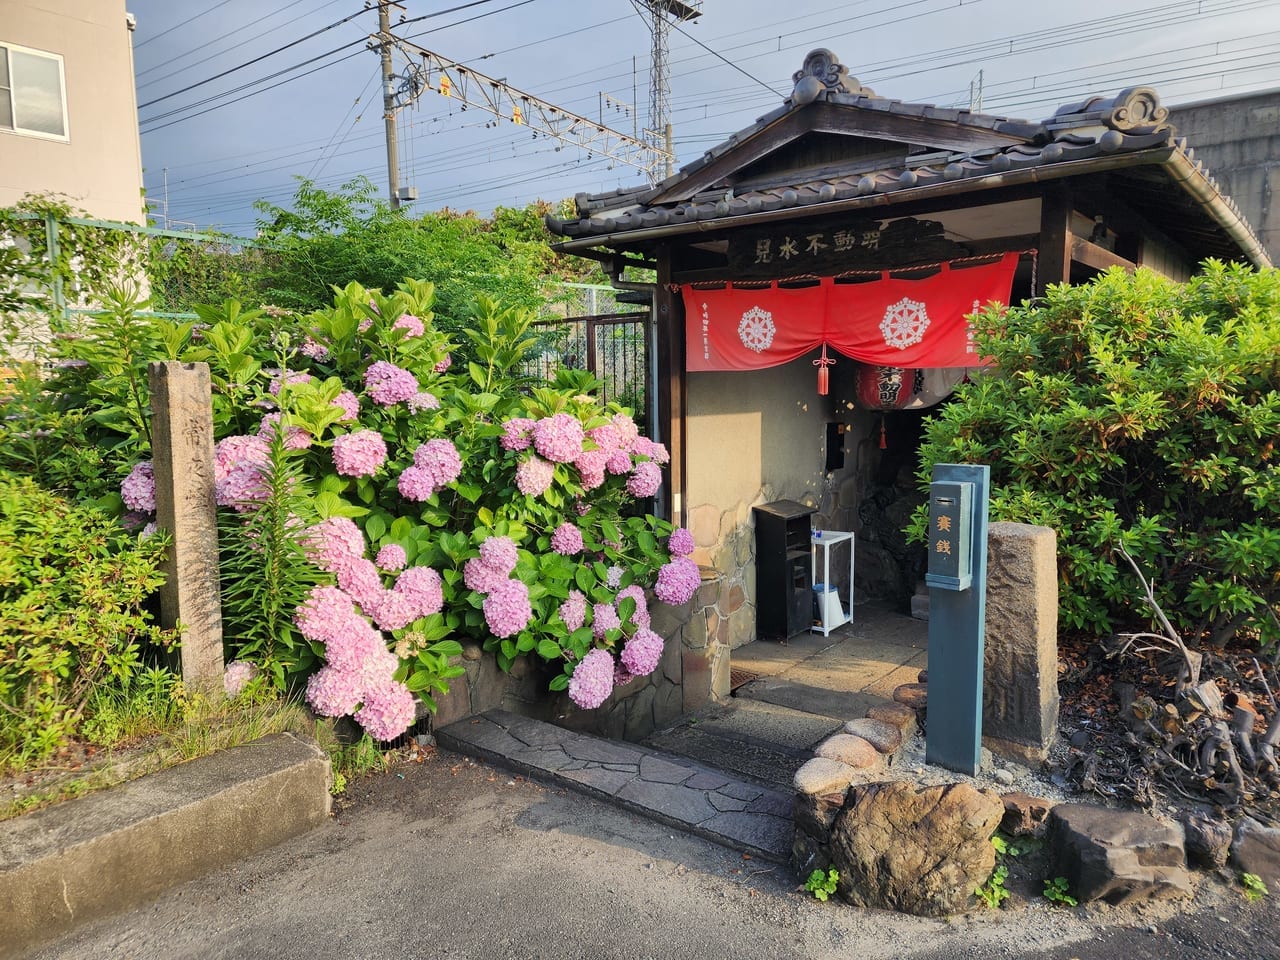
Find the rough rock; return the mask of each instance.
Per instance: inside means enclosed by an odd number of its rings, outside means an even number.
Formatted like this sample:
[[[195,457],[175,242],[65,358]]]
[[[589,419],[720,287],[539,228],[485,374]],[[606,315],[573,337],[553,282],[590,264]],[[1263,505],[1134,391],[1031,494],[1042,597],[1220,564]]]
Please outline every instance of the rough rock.
[[[1045,834],[1048,814],[1056,802],[1017,791],[1002,795],[1005,813],[1001,825],[1001,830],[1013,837],[1029,836],[1041,837]]]
[[[890,754],[899,749],[903,741],[903,733],[895,724],[868,717],[849,721],[844,725],[844,733],[862,738],[883,754]]]
[[[1150,898],[1166,898],[1191,895],[1191,890],[1181,830],[1144,814],[1085,804],[1063,803],[1054,807],[1048,818],[1048,836],[1052,859],[1057,873],[1068,878],[1072,894],[1082,902],[1100,899],[1115,904]]]
[[[815,757],[804,764],[794,775],[793,786],[798,794],[828,794],[845,790],[857,775],[855,768],[835,760],[823,757]]]
[[[1232,839],[1232,829],[1229,823],[1202,811],[1195,811],[1186,816],[1182,822],[1185,836],[1185,850],[1190,863],[1207,870],[1214,870],[1224,867],[1228,861]]]
[[[868,708],[866,712],[867,718],[891,724],[899,729],[904,740],[909,738],[916,732],[918,725],[915,710],[897,702],[881,704]]]
[[[902,684],[893,691],[893,698],[896,702],[917,710],[927,707],[927,684]]]
[[[901,911],[923,916],[943,916],[966,910],[974,903],[973,890],[987,880],[995,865],[995,852],[989,840],[1002,819],[1003,807],[997,794],[961,783],[923,787],[905,781],[860,785],[851,789],[844,810],[837,816],[831,830],[830,856],[840,876],[838,893],[853,905]]]
[[[1014,783],[1015,778],[1012,772],[1006,769],[998,768],[993,771],[993,778],[1003,786],[1010,786]]]
[[[871,743],[861,737],[848,734],[840,733],[830,737],[818,746],[814,756],[838,761],[856,769],[862,770],[877,764],[881,759],[881,755]]]
[[[846,797],[846,790],[842,790],[825,794],[797,794],[794,801],[793,816],[796,828],[825,843],[829,837],[830,828],[836,817],[843,807]]]
[[[917,678],[917,682],[923,684],[928,684],[928,669],[921,669],[918,673]]]
[[[1267,827],[1252,818],[1246,817],[1237,824],[1231,848],[1231,862],[1239,871],[1257,875],[1274,890],[1280,888],[1280,828]]]

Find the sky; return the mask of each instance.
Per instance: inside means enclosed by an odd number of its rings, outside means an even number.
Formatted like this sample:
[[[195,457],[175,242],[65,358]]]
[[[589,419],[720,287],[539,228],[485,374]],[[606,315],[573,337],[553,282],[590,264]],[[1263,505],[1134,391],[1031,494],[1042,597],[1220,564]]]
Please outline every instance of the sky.
[[[845,0],[704,0],[700,17],[669,29],[671,117],[678,168],[782,103],[808,50],[826,46],[877,96],[969,108],[980,83],[983,112],[1037,120],[1050,116],[1058,106],[1138,84],[1153,86],[1168,105],[1280,87],[1280,0]],[[366,45],[378,16],[360,0],[128,0],[137,21],[134,42],[145,188],[158,224],[254,235],[257,199],[288,207],[301,175],[331,190],[363,173],[385,194],[387,183],[379,56]],[[393,14],[393,34],[558,106],[626,132],[647,126],[652,38],[648,20],[631,0],[406,0]],[[646,176],[634,167],[555,142],[429,91],[397,112],[401,186],[417,187],[416,209],[491,210],[644,184]],[[410,61],[397,51],[393,64],[401,72]]]

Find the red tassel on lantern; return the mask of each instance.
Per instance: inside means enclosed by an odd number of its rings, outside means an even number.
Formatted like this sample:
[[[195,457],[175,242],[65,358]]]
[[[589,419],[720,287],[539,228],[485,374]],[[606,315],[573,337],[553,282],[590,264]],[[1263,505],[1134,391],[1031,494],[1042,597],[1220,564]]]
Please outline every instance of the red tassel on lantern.
[[[825,342],[822,347],[822,352],[821,357],[812,363],[818,367],[817,394],[821,396],[827,396],[829,388],[829,372],[827,368],[836,362],[832,359],[828,358],[826,348]]]
[[[880,427],[880,431],[879,448],[883,450],[887,448],[886,430],[885,417],[882,415]]]

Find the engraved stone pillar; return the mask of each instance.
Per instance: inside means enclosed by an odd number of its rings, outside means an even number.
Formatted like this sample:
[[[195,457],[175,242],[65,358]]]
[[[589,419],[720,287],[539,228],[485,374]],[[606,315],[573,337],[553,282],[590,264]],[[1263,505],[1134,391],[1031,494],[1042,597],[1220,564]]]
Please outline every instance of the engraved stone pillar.
[[[221,689],[223,670],[223,650],[214,475],[214,459],[210,372],[206,363],[152,362],[149,369],[152,410],[153,454],[158,527],[168,530],[173,541],[165,564],[166,582],[160,593],[162,623],[168,628],[181,623],[180,665],[184,683]]]
[[[1059,698],[1057,682],[1057,616],[1058,602],[1055,531],[1048,527],[1002,522],[989,525],[982,743],[996,754],[1031,764],[1044,760],[1057,729]]]

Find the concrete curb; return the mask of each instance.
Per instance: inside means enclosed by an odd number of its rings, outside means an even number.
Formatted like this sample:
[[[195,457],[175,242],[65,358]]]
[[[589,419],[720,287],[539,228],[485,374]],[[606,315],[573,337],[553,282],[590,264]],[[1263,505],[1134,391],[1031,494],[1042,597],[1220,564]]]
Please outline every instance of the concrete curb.
[[[69,931],[74,925],[145,903],[172,887],[204,875],[234,861],[308,831],[327,821],[331,809],[329,760],[314,742],[290,734],[278,734],[144,777],[126,784],[25,815],[0,826],[0,942],[6,950],[24,951]]]

